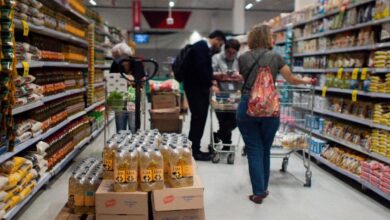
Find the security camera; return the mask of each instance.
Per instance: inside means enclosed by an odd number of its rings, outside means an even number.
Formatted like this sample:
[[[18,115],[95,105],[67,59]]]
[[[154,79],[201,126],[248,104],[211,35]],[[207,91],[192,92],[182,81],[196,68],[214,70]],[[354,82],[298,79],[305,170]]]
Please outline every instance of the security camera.
[[[172,17],[168,17],[166,21],[168,25],[173,25],[174,23],[174,19]]]

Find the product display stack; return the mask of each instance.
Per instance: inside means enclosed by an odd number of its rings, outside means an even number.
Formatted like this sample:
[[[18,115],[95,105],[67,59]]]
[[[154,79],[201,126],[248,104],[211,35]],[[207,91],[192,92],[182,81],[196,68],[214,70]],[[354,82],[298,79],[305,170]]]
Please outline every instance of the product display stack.
[[[181,133],[183,124],[183,116],[180,115],[181,110],[180,108],[181,100],[179,90],[179,85],[177,81],[173,80],[168,80],[163,82],[155,81],[149,81],[150,88],[151,92],[151,96],[152,108],[150,111],[151,129],[157,129],[162,132],[170,132]]]
[[[186,136],[175,134],[161,134],[156,130],[150,131],[138,131],[135,135],[128,132],[122,132],[111,137],[107,143],[103,151],[103,181],[96,192],[96,216],[98,220],[103,219],[143,219],[147,220],[153,216],[154,219],[204,219],[204,207],[203,196],[204,188],[199,178],[196,174],[195,163],[192,157],[191,143]]]
[[[341,1],[320,1],[315,5],[282,17],[275,18],[271,22],[280,47],[285,43],[282,39],[286,34],[286,30],[292,26],[294,32],[293,53],[293,72],[305,76],[316,77],[318,82],[315,88],[316,92],[314,100],[314,117],[307,118],[309,109],[296,105],[292,107],[300,111],[293,116],[297,119],[301,119],[307,123],[296,123],[295,127],[305,132],[312,131],[317,138],[310,141],[311,154],[318,161],[342,174],[347,176],[386,199],[390,201],[388,178],[390,163],[388,136],[390,129],[388,119],[388,107],[390,96],[388,82],[390,70],[388,52],[390,45],[390,33],[389,24],[390,0],[369,0]],[[293,103],[307,102],[310,98],[300,94],[293,94]]]

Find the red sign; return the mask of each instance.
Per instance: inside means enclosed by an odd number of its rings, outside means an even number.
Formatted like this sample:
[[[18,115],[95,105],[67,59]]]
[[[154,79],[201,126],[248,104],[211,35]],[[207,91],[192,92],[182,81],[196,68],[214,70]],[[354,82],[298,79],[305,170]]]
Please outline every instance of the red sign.
[[[146,11],[142,11],[143,14],[146,20],[151,28],[160,29],[184,29],[188,21],[191,14],[191,12],[189,11],[173,11],[172,14],[173,23],[167,24],[167,19],[169,15],[168,11],[156,11],[148,10]]]
[[[133,30],[136,31],[140,31],[141,29],[141,1],[139,0],[133,0],[132,14],[133,16]]]

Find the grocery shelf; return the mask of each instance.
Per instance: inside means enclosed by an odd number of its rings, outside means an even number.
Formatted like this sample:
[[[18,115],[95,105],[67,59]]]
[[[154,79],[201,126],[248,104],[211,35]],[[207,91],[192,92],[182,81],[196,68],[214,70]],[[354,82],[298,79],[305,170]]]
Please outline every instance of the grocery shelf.
[[[38,107],[43,105],[43,102],[41,101],[38,101],[25,105],[15,108],[12,111],[12,115],[21,114],[19,113],[25,112]]]
[[[277,32],[282,32],[287,30],[287,28],[285,27],[280,27],[282,28],[273,29],[272,32],[276,33]]]
[[[29,27],[29,31],[47,36],[69,42],[77,44],[81,46],[85,47],[89,46],[87,40],[76,37],[68,33],[64,33],[44,26],[40,26],[27,22],[27,23]],[[21,20],[14,18],[15,27],[18,29],[23,29],[22,23]]]
[[[69,15],[70,16],[72,16],[85,23],[85,24],[89,24],[92,22],[88,18],[76,11],[67,4],[64,4],[62,0],[53,0],[52,3],[54,3],[52,7],[57,11],[61,11]]]
[[[379,154],[370,152],[358,145],[338,139],[334,137],[327,135],[321,133],[315,130],[312,130],[312,134],[313,134],[317,136],[328,140],[339,144],[351,149],[357,151],[370,157],[375,159],[379,160],[388,164],[390,164],[390,158],[385,157]],[[295,125],[295,127],[301,130],[306,132],[310,132],[309,129],[303,127],[298,125]]]
[[[81,64],[73,63],[58,61],[29,61],[29,68],[37,68],[50,67],[54,67],[73,68],[88,68],[88,65],[86,64]],[[20,63],[18,63],[17,66],[18,69],[22,69],[23,67],[24,66]]]
[[[295,73],[325,73],[326,71],[326,69],[311,69],[300,67],[293,67],[292,70]]]
[[[95,65],[95,68],[104,69],[110,69],[111,67],[111,65],[109,64],[99,64]]]
[[[99,83],[94,83],[94,86],[95,88],[100,86],[104,86],[105,84],[105,82],[97,82]]]
[[[73,120],[78,118],[86,114],[88,112],[84,110],[85,111],[82,111],[73,115],[69,117],[68,116],[68,121],[73,121]]]
[[[360,46],[341,48],[329,49],[312,52],[301,53],[297,53],[293,54],[293,57],[299,57],[310,56],[321,55],[325,55],[337,53],[344,53],[357,51],[368,50],[372,50],[376,48],[376,45],[368,45],[364,46]]]
[[[390,93],[380,93],[372,92],[358,91],[358,95],[361,96],[369,97],[374,98],[381,98],[390,99]],[[351,95],[354,90],[348,89],[331,88],[327,88],[327,92],[331,92],[345,94],[349,94]],[[322,91],[322,88],[324,87],[316,86],[314,89],[317,91]],[[309,88],[311,87],[305,86],[296,86],[294,87],[301,88]]]
[[[286,44],[286,41],[278,41],[280,42],[276,42],[275,45],[282,45]]]
[[[375,25],[379,25],[390,21],[390,17],[382,19],[370,21],[368,22],[357,24],[353,26],[342,28],[334,30],[326,31],[321,33],[315,34],[305,37],[296,38],[295,41],[302,41],[317,38],[331,35],[344,32],[362,28]]]
[[[48,183],[51,177],[52,176],[48,173],[47,173],[39,179],[37,183],[37,186],[33,189],[29,195],[13,208],[6,213],[3,218],[5,220],[9,220],[13,219],[16,214],[26,205],[41,188]]]
[[[359,183],[366,188],[370,189],[371,190],[382,197],[389,201],[390,201],[390,194],[387,194],[379,189],[368,182],[364,180],[357,175],[352,173],[337,166],[319,155],[318,154],[310,153],[311,157],[315,158],[321,164],[323,164],[335,171],[354,180]]]
[[[105,103],[105,100],[101,100],[103,101],[100,101],[96,103],[93,104],[85,109],[86,112],[90,112],[91,111],[97,107]]]
[[[299,23],[293,24],[293,27],[296,27],[304,25],[308,23],[310,23],[314,21],[322,19],[330,16],[338,14],[340,11],[341,10],[337,9],[324,14],[318,15]],[[346,10],[361,6],[362,5],[373,2],[377,1],[375,0],[365,0],[367,1],[363,1],[356,3],[348,5],[345,9]]]
[[[48,171],[45,175],[40,178],[36,186],[29,195],[12,209],[6,213],[6,215],[2,219],[9,220],[13,219],[16,214],[26,205],[41,188],[49,182],[51,178],[58,174],[65,166],[75,158],[85,145],[89,143],[92,139],[96,137],[103,131],[105,127],[104,126],[100,128],[96,132],[95,136],[92,135],[86,138],[76,145],[73,151],[72,151],[50,171]],[[114,116],[111,116],[109,122],[113,121]]]

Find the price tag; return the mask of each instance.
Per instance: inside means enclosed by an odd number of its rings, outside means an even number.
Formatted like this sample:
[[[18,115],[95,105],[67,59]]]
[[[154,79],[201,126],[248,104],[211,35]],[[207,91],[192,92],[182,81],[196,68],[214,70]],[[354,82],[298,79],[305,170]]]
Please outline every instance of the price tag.
[[[324,86],[322,89],[322,97],[325,97],[326,95],[327,90],[327,86]]]
[[[357,68],[355,68],[352,73],[352,80],[357,80],[358,78],[359,69]]]
[[[367,78],[367,74],[368,68],[363,68],[362,71],[361,76],[361,80],[366,80]]]
[[[353,90],[352,93],[352,101],[355,102],[357,101],[358,90]]]
[[[20,21],[22,22],[23,32],[23,36],[27,37],[29,34],[29,28],[28,23],[24,20]]]
[[[338,72],[337,73],[337,77],[340,81],[342,79],[342,75],[344,70],[343,68],[339,68]]]
[[[26,61],[22,61],[22,65],[24,70],[23,73],[23,77],[27,77],[29,74],[29,63]]]

